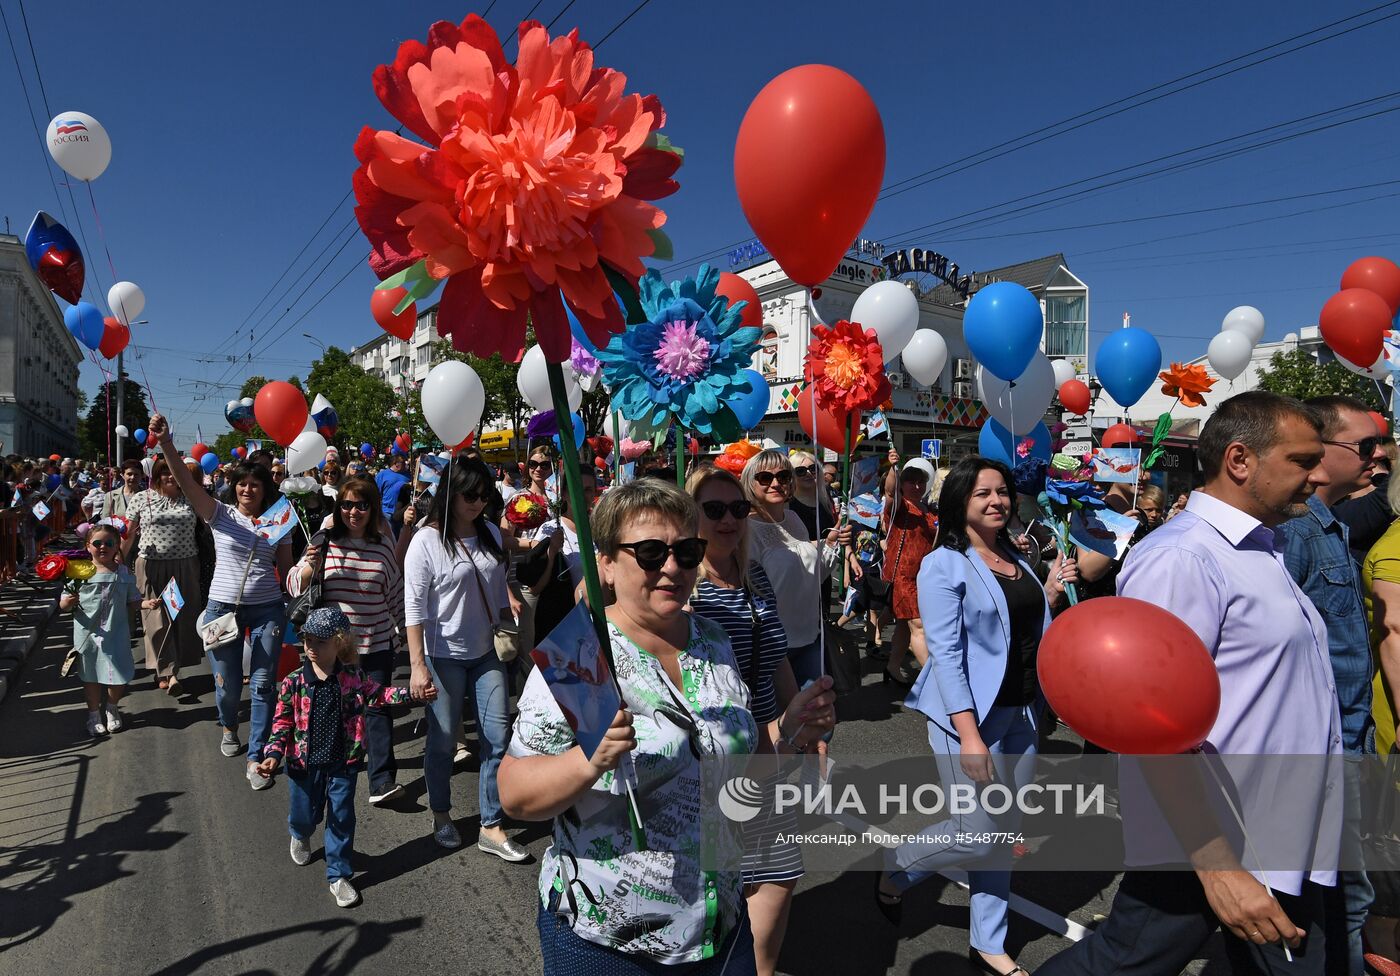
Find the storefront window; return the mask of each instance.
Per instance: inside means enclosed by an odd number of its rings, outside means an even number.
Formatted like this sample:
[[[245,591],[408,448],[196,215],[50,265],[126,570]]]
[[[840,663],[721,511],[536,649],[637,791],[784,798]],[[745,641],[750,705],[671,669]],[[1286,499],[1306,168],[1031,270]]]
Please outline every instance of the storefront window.
[[[1047,356],[1087,356],[1087,297],[1081,295],[1051,296],[1046,297],[1045,320],[1045,351]]]
[[[759,362],[758,367],[759,371],[766,379],[771,381],[776,379],[778,374],[778,335],[775,329],[770,327],[764,330],[761,340],[758,356]]]

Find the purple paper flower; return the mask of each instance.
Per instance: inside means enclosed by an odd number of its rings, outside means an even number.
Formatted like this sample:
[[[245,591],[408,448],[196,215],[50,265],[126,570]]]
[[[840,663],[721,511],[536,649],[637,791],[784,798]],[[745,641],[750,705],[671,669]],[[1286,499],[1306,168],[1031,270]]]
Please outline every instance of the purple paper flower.
[[[679,320],[666,323],[663,327],[663,337],[653,355],[660,371],[675,380],[685,381],[704,373],[710,359],[711,345],[708,340],[698,335],[696,325]]]
[[[551,437],[559,434],[559,427],[554,410],[548,410],[536,414],[529,419],[526,430],[528,439]]]
[[[575,338],[571,340],[571,347],[570,364],[578,377],[592,377],[602,368],[596,357]]]

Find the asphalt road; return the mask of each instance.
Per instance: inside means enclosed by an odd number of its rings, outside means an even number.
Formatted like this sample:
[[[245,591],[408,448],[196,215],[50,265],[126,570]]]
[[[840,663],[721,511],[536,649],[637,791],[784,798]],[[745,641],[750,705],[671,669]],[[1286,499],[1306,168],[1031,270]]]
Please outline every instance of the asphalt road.
[[[285,783],[254,793],[244,780],[244,759],[220,755],[207,667],[186,674],[189,695],[177,703],[154,689],[150,674],[141,670],[125,705],[127,729],[97,742],[85,736],[81,685],[56,673],[72,636],[68,618],[61,615],[31,658],[21,690],[0,704],[0,973],[162,974],[529,973],[540,970],[535,923],[537,860],[549,843],[547,824],[524,824],[511,831],[536,857],[534,863],[512,866],[475,850],[477,761],[461,763],[453,780],[455,811],[466,846],[451,854],[432,843],[421,770],[422,738],[413,735],[416,711],[398,718],[401,797],[391,809],[370,808],[363,776],[357,798],[356,877],[364,902],[353,910],[338,909],[327,890],[318,832],[312,864],[299,868],[288,859]],[[955,883],[929,882],[907,897],[902,930],[892,929],[873,907],[869,872],[808,874],[797,889],[780,968],[786,974],[958,974],[967,972],[967,898]],[[877,672],[841,704],[840,750],[852,754],[928,753],[923,721],[901,707],[895,687],[879,684]],[[1016,877],[1015,890],[1084,922],[1105,909],[1114,878],[1100,875],[1025,874]],[[1013,913],[1009,948],[1031,969],[1069,943]],[[1192,971],[1225,972],[1213,962]]]

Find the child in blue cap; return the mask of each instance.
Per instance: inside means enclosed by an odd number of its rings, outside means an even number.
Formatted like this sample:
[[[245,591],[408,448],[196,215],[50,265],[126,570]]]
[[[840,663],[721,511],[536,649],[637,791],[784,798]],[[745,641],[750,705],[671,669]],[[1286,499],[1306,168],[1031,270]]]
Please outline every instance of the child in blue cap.
[[[331,893],[340,907],[351,907],[361,899],[351,882],[355,819],[354,802],[356,779],[366,760],[365,709],[411,701],[410,689],[384,687],[365,675],[355,657],[348,617],[336,606],[312,609],[301,629],[306,663],[282,680],[272,731],[257,772],[264,777],[273,775],[285,757],[288,769],[290,855],[297,865],[310,863],[309,837],[325,815],[325,853]],[[424,700],[431,701],[437,692],[430,684]]]

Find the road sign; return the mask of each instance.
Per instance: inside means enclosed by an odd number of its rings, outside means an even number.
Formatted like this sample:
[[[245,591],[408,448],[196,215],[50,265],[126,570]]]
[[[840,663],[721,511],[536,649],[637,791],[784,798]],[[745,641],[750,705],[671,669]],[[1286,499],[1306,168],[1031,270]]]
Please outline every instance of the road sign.
[[[1069,455],[1080,455],[1092,453],[1094,447],[1092,440],[1078,440],[1067,442],[1060,452]]]
[[[922,442],[922,457],[932,460],[937,460],[940,458],[942,449],[942,439],[924,439]]]

